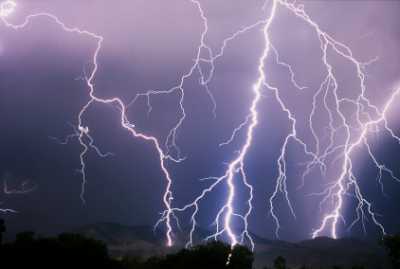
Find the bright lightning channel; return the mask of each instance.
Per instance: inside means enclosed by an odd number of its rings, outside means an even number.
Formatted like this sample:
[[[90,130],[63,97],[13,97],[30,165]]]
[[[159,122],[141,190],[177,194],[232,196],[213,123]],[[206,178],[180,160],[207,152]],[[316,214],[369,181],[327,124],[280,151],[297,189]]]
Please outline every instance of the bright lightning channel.
[[[320,87],[314,96],[313,101],[313,108],[309,120],[309,125],[316,142],[316,149],[315,153],[317,157],[310,162],[305,172],[304,176],[310,172],[311,167],[317,164],[320,165],[323,171],[326,165],[325,161],[327,157],[341,149],[341,156],[343,160],[340,176],[321,194],[325,196],[321,202],[320,207],[328,200],[333,200],[335,205],[331,212],[325,215],[320,226],[312,232],[312,237],[314,238],[320,235],[326,229],[330,230],[330,235],[334,238],[338,238],[338,225],[340,220],[344,220],[342,213],[344,202],[344,197],[348,192],[351,186],[354,188],[354,197],[358,200],[357,213],[357,217],[350,226],[350,229],[356,223],[361,220],[364,231],[366,214],[363,208],[366,208],[368,214],[376,226],[385,234],[386,232],[383,225],[377,219],[371,202],[364,197],[358,184],[358,180],[354,174],[351,154],[357,146],[364,146],[367,148],[369,155],[378,169],[380,175],[384,172],[388,173],[394,180],[399,181],[394,175],[393,171],[378,162],[372,151],[367,139],[367,135],[371,127],[378,127],[379,124],[384,124],[384,129],[399,143],[399,139],[388,125],[386,118],[386,113],[393,104],[395,98],[398,94],[399,90],[395,91],[382,110],[372,104],[366,95],[365,74],[365,67],[377,59],[364,63],[357,60],[348,46],[336,40],[322,29],[306,12],[303,5],[297,5],[293,2],[279,0],[280,4],[291,12],[312,28],[319,38],[323,64],[324,64],[327,74]],[[340,97],[337,91],[339,87],[338,82],[334,74],[333,65],[329,62],[328,55],[329,48],[339,56],[343,57],[355,67],[357,76],[359,80],[360,92],[355,99]],[[320,140],[317,136],[313,127],[313,118],[316,107],[316,98],[325,91],[323,98],[324,107],[328,113],[329,117],[329,127],[328,125],[330,143],[321,155],[320,153]],[[350,122],[351,115],[347,116],[341,106],[346,103],[356,106],[356,119],[360,133],[354,132]],[[345,140],[344,144],[334,146],[334,136],[341,129],[345,130]],[[333,109],[329,107],[327,100],[329,92],[334,97],[335,105]],[[334,126],[333,117],[335,113],[341,120],[341,126]],[[367,117],[367,121],[362,120]]]
[[[187,72],[180,77],[178,84],[168,90],[153,90],[137,94],[129,104],[125,105],[121,99],[116,97],[105,99],[96,96],[94,81],[99,67],[98,59],[104,40],[103,36],[80,28],[67,26],[55,14],[45,13],[27,15],[21,24],[13,24],[8,20],[18,6],[13,0],[0,3],[0,18],[6,27],[16,30],[24,29],[33,19],[45,19],[57,24],[63,31],[88,37],[97,42],[93,55],[91,72],[85,78],[90,99],[79,112],[74,133],[63,140],[57,140],[64,145],[71,139],[77,138],[82,148],[79,158],[82,183],[80,196],[83,202],[87,180],[86,169],[86,158],[89,150],[93,150],[101,157],[108,157],[112,153],[103,153],[95,145],[88,126],[84,122],[83,118],[89,107],[95,103],[114,105],[120,111],[120,125],[134,137],[150,142],[155,148],[158,155],[160,167],[166,181],[166,187],[162,198],[165,209],[155,227],[162,223],[166,225],[166,245],[173,246],[173,220],[180,224],[176,214],[188,210],[193,210],[190,218],[191,227],[187,246],[192,246],[201,201],[221,183],[226,183],[228,194],[224,204],[219,210],[215,218],[216,232],[206,238],[206,240],[226,235],[232,248],[236,245],[248,242],[253,250],[254,243],[248,230],[248,219],[252,212],[253,188],[247,177],[244,162],[253,143],[254,132],[259,122],[258,106],[264,89],[271,91],[277,103],[286,115],[291,127],[283,142],[277,162],[278,173],[273,191],[269,199],[269,211],[275,224],[275,235],[279,237],[280,223],[274,202],[279,194],[283,195],[292,215],[296,217],[295,209],[289,197],[287,186],[287,165],[286,160],[289,143],[293,141],[302,147],[304,155],[309,159],[303,174],[301,188],[305,183],[305,179],[315,167],[319,167],[321,175],[326,176],[326,171],[329,164],[329,157],[334,156],[343,161],[340,174],[324,191],[318,194],[323,196],[320,208],[329,200],[334,202],[333,209],[324,215],[320,226],[312,232],[312,237],[316,237],[328,231],[333,238],[337,238],[339,222],[344,219],[342,215],[345,197],[352,189],[358,202],[356,219],[351,223],[350,228],[360,220],[364,229],[367,214],[385,235],[385,228],[378,220],[372,204],[363,195],[353,171],[352,154],[355,148],[364,146],[378,170],[378,179],[383,192],[382,174],[387,172],[395,181],[400,181],[388,167],[381,163],[375,156],[368,141],[368,134],[371,129],[376,130],[381,126],[400,144],[400,139],[389,126],[387,120],[387,113],[400,93],[400,89],[396,90],[381,110],[370,102],[366,94],[365,67],[373,61],[363,63],[355,58],[351,49],[328,34],[306,13],[304,6],[293,1],[281,0],[266,1],[263,10],[270,5],[268,18],[244,27],[223,40],[221,48],[216,54],[207,44],[206,40],[209,29],[207,16],[199,0],[189,0],[198,11],[203,27],[193,63]],[[224,146],[233,142],[239,132],[245,131],[245,140],[236,157],[227,164],[227,168],[222,176],[203,179],[214,181],[211,185],[203,190],[192,202],[181,207],[174,207],[172,203],[174,198],[172,191],[173,180],[167,166],[167,161],[178,163],[185,159],[177,143],[178,133],[186,118],[184,103],[185,99],[185,81],[196,74],[200,77],[199,82],[204,88],[213,105],[213,114],[216,118],[217,105],[209,85],[216,71],[215,62],[224,56],[225,49],[231,41],[248,32],[261,26],[265,44],[261,55],[258,60],[257,78],[252,88],[253,98],[249,106],[246,118],[233,131],[230,137],[219,145]],[[281,95],[278,87],[267,81],[266,64],[269,57],[273,54],[277,65],[286,68],[290,76],[289,81],[294,88],[301,91],[310,89],[297,82],[293,66],[281,60],[279,52],[271,40],[270,31],[279,7],[286,9],[312,29],[319,39],[321,59],[325,69],[326,75],[314,95],[311,103],[312,107],[307,123],[315,144],[312,148],[304,142],[297,132],[297,121],[295,113],[289,109]],[[127,109],[140,98],[147,98],[148,113],[152,112],[151,96],[178,93],[180,116],[177,122],[169,132],[165,142],[161,142],[156,137],[138,131],[133,123],[128,120]],[[339,87],[334,68],[328,56],[329,51],[345,59],[354,66],[361,90],[355,99],[340,96],[338,92]],[[323,109],[328,113],[329,120],[327,128],[329,143],[323,148],[322,137],[317,133],[315,122],[317,108],[321,97]],[[248,190],[247,211],[242,215],[235,210],[236,181],[239,177]],[[355,107],[357,128],[350,124],[352,115],[347,115],[342,107],[345,103]],[[239,235],[233,227],[234,218],[240,219],[245,226]],[[345,141],[338,144],[334,138],[340,131],[345,137]],[[206,71],[202,64],[209,65]],[[334,104],[329,103],[333,98]]]
[[[104,39],[101,35],[86,30],[82,30],[76,27],[70,27],[64,24],[58,17],[53,14],[47,13],[37,13],[26,16],[23,22],[19,24],[13,24],[7,20],[18,5],[12,1],[5,1],[0,6],[0,18],[6,26],[15,30],[19,30],[25,28],[34,19],[42,18],[50,20],[60,26],[63,31],[70,33],[86,36],[96,41],[96,47],[92,59],[93,67],[89,75],[86,79],[90,99],[82,108],[78,114],[78,133],[76,135],[82,148],[80,155],[80,161],[81,167],[80,171],[82,175],[82,185],[80,197],[84,203],[85,186],[87,181],[86,176],[86,165],[85,161],[86,155],[90,148],[93,148],[93,140],[89,133],[89,127],[84,125],[83,121],[83,117],[88,108],[94,103],[109,104],[116,105],[120,112],[120,125],[129,132],[133,137],[143,139],[150,142],[154,145],[158,155],[161,169],[165,177],[167,184],[163,198],[164,205],[167,211],[166,218],[166,242],[167,246],[172,246],[173,242],[172,235],[172,229],[171,220],[172,216],[171,205],[173,198],[171,189],[172,185],[172,178],[166,166],[166,161],[170,161],[179,162],[180,160],[175,159],[163,151],[161,144],[156,137],[139,132],[135,129],[135,125],[130,122],[126,114],[127,108],[121,99],[116,97],[105,99],[97,97],[95,93],[95,89],[94,80],[96,76],[98,68],[98,58]],[[88,144],[85,138],[89,140]]]

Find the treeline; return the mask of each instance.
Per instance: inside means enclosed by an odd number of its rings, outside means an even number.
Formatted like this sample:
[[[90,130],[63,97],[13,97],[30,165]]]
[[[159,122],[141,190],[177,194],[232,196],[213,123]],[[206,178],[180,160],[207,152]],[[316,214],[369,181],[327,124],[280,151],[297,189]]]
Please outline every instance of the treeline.
[[[400,234],[396,235],[387,235],[382,239],[381,243],[386,250],[391,263],[392,267],[387,269],[400,269]],[[326,269],[324,268],[315,268],[309,267],[305,265],[301,266],[302,267],[291,268],[286,264],[286,260],[282,257],[277,257],[274,262],[272,267],[267,266],[262,269],[298,269],[296,268],[303,269]],[[334,266],[328,269],[364,269],[364,267],[359,265],[353,265],[352,267],[348,268],[338,266]]]
[[[183,249],[175,254],[171,254],[161,257],[153,257],[146,260],[128,256],[116,259],[109,256],[106,245],[102,242],[97,240],[87,238],[77,234],[62,234],[56,237],[46,238],[35,238],[34,233],[30,232],[25,232],[17,235],[16,240],[13,242],[0,245],[0,262],[1,268],[38,268],[42,269],[46,268],[59,269],[87,268],[102,269],[211,269],[223,268],[232,269],[252,269],[253,259],[253,253],[245,247],[240,246],[236,247],[231,251],[230,246],[221,242],[212,242],[189,249]]]
[[[252,252],[244,246],[238,246],[231,250],[230,246],[221,242],[212,242],[187,249],[183,249],[177,253],[159,257],[154,257],[144,260],[139,257],[122,257],[118,259],[112,258],[109,254],[106,246],[103,242],[74,234],[62,234],[56,237],[44,238],[36,238],[33,232],[26,232],[18,234],[14,242],[2,244],[2,234],[5,230],[4,222],[0,221],[0,262],[1,268],[43,268],[62,269],[83,268],[106,269],[223,269],[252,269],[254,257]],[[400,269],[400,236],[386,236],[382,242],[387,250],[394,269]],[[288,267],[283,257],[277,257],[272,265],[263,269],[299,269],[299,267],[293,268]],[[348,268],[335,267],[326,269],[363,269],[359,265]],[[301,269],[324,269],[302,266]]]

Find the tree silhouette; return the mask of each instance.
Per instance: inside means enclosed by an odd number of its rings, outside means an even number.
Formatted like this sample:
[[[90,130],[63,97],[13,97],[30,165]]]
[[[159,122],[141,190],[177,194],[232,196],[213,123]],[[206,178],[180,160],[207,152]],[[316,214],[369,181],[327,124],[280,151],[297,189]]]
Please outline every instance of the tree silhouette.
[[[252,252],[245,247],[241,246],[236,246],[232,251],[230,246],[224,243],[215,241],[204,245],[200,245],[189,249],[184,249],[175,254],[166,255],[165,259],[161,259],[156,266],[150,268],[175,269],[185,269],[189,268],[194,269],[252,269],[253,257]],[[227,264],[228,258],[229,256],[229,264]]]
[[[5,268],[55,268],[59,269],[84,268],[109,269],[117,269],[122,268],[120,264],[109,257],[105,244],[97,240],[89,239],[79,235],[71,234],[63,234],[54,238],[36,238],[33,232],[24,232],[17,235],[15,242],[4,244],[0,252],[1,265]]]
[[[274,268],[277,269],[284,269],[288,268],[286,266],[286,262],[285,258],[281,257],[283,256],[278,256],[274,261]]]
[[[396,268],[400,268],[400,234],[397,235],[387,236],[386,235],[383,239],[383,244],[385,247],[388,253],[390,259],[392,263],[393,268],[398,269]]]
[[[31,231],[25,231],[27,232],[22,232],[17,234],[16,237],[16,244],[20,245],[18,246],[25,245],[29,245],[34,243],[35,237],[35,233]]]
[[[6,228],[5,223],[3,219],[0,219],[0,245],[2,244],[3,238],[3,234],[6,230]]]
[[[48,268],[55,269],[87,268],[106,269],[185,269],[189,268],[194,269],[252,269],[253,257],[252,252],[245,247],[241,246],[237,246],[233,249],[227,244],[220,242],[213,242],[188,249],[184,249],[174,254],[170,254],[163,257],[152,257],[145,261],[139,258],[127,257],[120,259],[111,258],[108,253],[107,247],[103,242],[88,238],[75,234],[62,234],[57,237],[44,238],[36,237],[33,232],[24,232],[17,234],[15,242],[7,243],[2,246],[0,250],[0,264],[5,268],[39,268],[43,269]],[[229,264],[226,263],[229,256]]]

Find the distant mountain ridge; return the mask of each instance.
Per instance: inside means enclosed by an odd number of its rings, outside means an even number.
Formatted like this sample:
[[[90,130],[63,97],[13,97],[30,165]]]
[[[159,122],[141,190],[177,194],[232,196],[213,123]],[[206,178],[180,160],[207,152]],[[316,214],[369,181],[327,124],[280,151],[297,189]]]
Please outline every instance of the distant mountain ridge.
[[[116,244],[127,243],[130,241],[140,240],[152,242],[157,243],[158,239],[157,233],[154,233],[153,229],[149,226],[127,226],[115,223],[102,222],[100,223],[92,224],[84,226],[73,231],[74,232],[103,241],[108,244]]]
[[[331,268],[336,265],[346,268],[357,265],[362,266],[367,269],[385,269],[390,268],[384,249],[380,245],[355,238],[350,238],[334,239],[326,237],[320,237],[315,239],[302,241],[297,243],[288,243],[288,248],[277,248],[273,246],[266,250],[257,252],[255,261],[257,268],[267,264],[271,264],[275,257],[280,256],[285,257],[290,266],[297,266],[306,265],[315,268]]]
[[[266,265],[270,266],[277,256],[284,256],[290,266],[295,268],[302,265],[306,265],[318,268],[322,267],[326,268],[330,268],[335,265],[339,265],[345,267],[349,267],[353,265],[361,265],[368,269],[384,269],[389,267],[384,250],[377,244],[354,238],[333,239],[324,237],[293,243],[280,240],[270,240],[255,235],[251,235],[256,245],[255,252],[255,268],[261,268]],[[84,226],[73,231],[88,237],[97,239],[106,243],[112,256],[121,256],[126,255],[139,256],[145,258],[156,255],[163,255],[177,251],[183,247],[187,240],[187,232],[183,231],[177,232],[174,239],[177,245],[171,249],[164,246],[164,235],[162,231],[154,231],[152,226],[129,226],[113,223],[107,223],[103,222]],[[195,242],[199,242],[210,233],[205,230],[199,229],[194,236]]]

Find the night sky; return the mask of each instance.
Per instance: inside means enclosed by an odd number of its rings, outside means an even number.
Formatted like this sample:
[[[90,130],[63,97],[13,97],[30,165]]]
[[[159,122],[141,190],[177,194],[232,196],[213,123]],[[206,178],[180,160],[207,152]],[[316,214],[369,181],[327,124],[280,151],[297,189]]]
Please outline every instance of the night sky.
[[[107,158],[100,158],[92,149],[86,157],[87,181],[84,205],[80,199],[81,183],[79,156],[82,148],[76,138],[64,145],[53,138],[63,139],[74,131],[80,109],[89,99],[85,76],[93,67],[91,60],[97,42],[86,36],[65,32],[50,19],[36,18],[26,28],[16,31],[0,23],[0,176],[10,189],[18,189],[27,180],[25,187],[34,189],[26,194],[0,194],[1,207],[15,209],[18,213],[0,213],[7,221],[10,236],[19,231],[30,229],[42,234],[52,234],[95,222],[108,221],[131,225],[154,225],[164,209],[162,197],[166,182],[161,171],[157,152],[151,143],[133,137],[120,126],[118,109],[113,105],[93,104],[82,118],[100,150],[114,154]],[[56,15],[67,25],[97,33],[105,38],[98,58],[99,68],[95,81],[96,95],[103,98],[120,97],[127,105],[137,94],[152,90],[167,90],[175,86],[193,63],[203,26],[198,9],[190,1],[66,0],[19,0],[16,12],[6,19],[15,24],[21,23],[27,15],[39,12],[49,12]],[[179,164],[166,162],[173,179],[174,206],[180,207],[192,201],[211,181],[198,179],[213,176],[221,176],[244,142],[245,132],[241,131],[229,146],[219,147],[246,118],[253,95],[252,86],[257,79],[258,61],[265,44],[261,25],[238,37],[227,46],[224,55],[215,64],[215,73],[208,87],[216,102],[216,118],[213,114],[213,103],[204,87],[199,84],[200,72],[196,71],[184,82],[186,118],[178,132],[177,141],[185,160]],[[378,59],[366,67],[366,94],[373,104],[381,108],[395,89],[400,86],[400,1],[298,1],[323,30],[352,49],[354,56],[361,62]],[[314,150],[315,144],[307,120],[311,112],[313,96],[326,76],[318,37],[311,28],[287,10],[280,6],[270,30],[271,41],[280,54],[281,59],[292,66],[297,83],[308,88],[300,91],[291,85],[288,70],[277,64],[272,53],[266,62],[267,80],[279,88],[285,104],[296,117],[299,136]],[[258,106],[259,118],[252,145],[244,162],[248,179],[254,188],[254,210],[249,219],[250,231],[269,238],[274,238],[275,225],[269,213],[269,199],[275,186],[277,174],[277,162],[283,142],[291,126],[271,91],[263,89],[263,96]],[[281,194],[275,201],[276,212],[281,222],[280,238],[291,241],[309,238],[313,230],[320,225],[323,216],[329,206],[319,209],[320,196],[309,195],[321,191],[337,177],[343,159],[339,156],[323,177],[317,168],[307,177],[303,188],[299,188],[306,158],[297,143],[290,143],[287,152],[287,186],[297,218],[293,218]],[[389,233],[400,232],[400,183],[383,174],[384,196],[376,179],[378,172],[363,146],[352,153],[354,168],[362,193],[371,201],[379,219]],[[268,17],[269,4],[263,9],[264,1],[254,0],[218,1],[200,0],[208,22],[207,44],[216,52],[221,48],[224,39],[246,26]],[[152,111],[148,113],[147,98],[139,98],[128,110],[129,120],[141,131],[155,136],[163,143],[180,117],[178,94],[151,96]],[[376,157],[400,178],[400,162],[397,157],[400,146],[387,132],[371,132],[368,138]],[[338,94],[353,98],[360,88],[354,66],[330,50],[328,56],[333,65],[339,83]],[[222,183],[201,204],[198,219],[200,227],[212,231],[215,216],[225,200],[228,188]],[[355,201],[348,195],[342,214],[348,221],[339,225],[339,236],[364,236],[361,225],[357,224],[350,230],[345,230],[355,216]],[[398,118],[400,99],[388,115],[388,122],[395,133],[400,135],[400,124]],[[239,181],[235,206],[241,213],[246,209],[247,191]],[[327,113],[317,110],[315,126],[322,137],[327,122]],[[375,238],[380,234],[378,228],[367,221],[366,226],[369,238]],[[189,211],[179,215],[183,227],[190,226]],[[343,136],[339,130],[335,143],[343,143]]]

